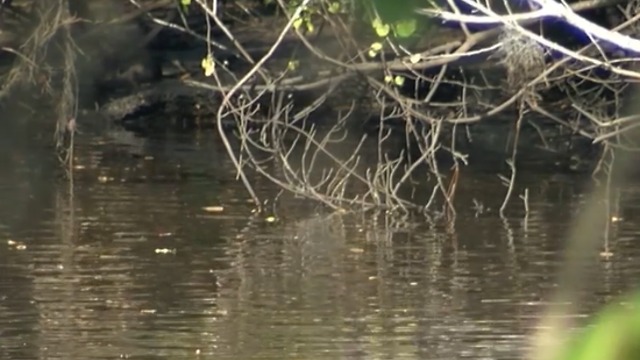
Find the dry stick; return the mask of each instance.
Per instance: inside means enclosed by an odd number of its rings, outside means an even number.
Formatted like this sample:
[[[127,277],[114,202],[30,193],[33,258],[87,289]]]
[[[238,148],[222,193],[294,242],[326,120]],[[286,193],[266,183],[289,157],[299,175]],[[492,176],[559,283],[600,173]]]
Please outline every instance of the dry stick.
[[[499,35],[502,29],[492,29],[477,33],[467,38],[463,44],[458,47],[451,55],[445,58],[439,58],[419,63],[415,65],[411,65],[412,68],[429,68],[442,65],[448,62],[457,60],[465,54],[470,49],[478,43]],[[481,115],[460,118],[455,120],[449,120],[450,122],[463,123],[470,123],[477,122],[487,117],[493,116],[503,111],[512,104],[527,91],[527,87],[523,87],[522,89],[498,106],[494,107],[486,113]],[[547,75],[573,58],[568,56],[567,57],[555,63],[530,82],[528,86],[531,86],[545,79]],[[591,8],[590,6],[596,7],[603,6],[609,2],[601,1],[590,1],[576,4],[571,8],[583,10]],[[640,18],[640,14],[636,14],[633,18],[611,30],[613,31],[619,31]],[[401,59],[403,60],[391,62],[390,65],[393,70],[394,64],[399,67],[403,66],[405,67],[410,66],[408,59]],[[443,45],[441,48],[448,49],[455,47],[456,43],[455,42]],[[576,54],[581,54],[593,45],[589,45],[576,52]],[[519,23],[522,25],[533,23],[533,20],[526,20]],[[412,115],[422,118],[421,114],[412,112]]]
[[[437,180],[437,186],[433,188],[440,190],[445,199],[446,205],[453,209],[452,212],[452,216],[455,216],[455,210],[453,206],[452,199],[448,197],[447,188],[444,183],[442,174],[439,168],[438,163],[435,156],[430,156],[427,162],[430,167],[432,172]],[[430,137],[429,141],[431,142],[430,149],[434,155],[437,150],[438,146],[436,145],[442,128],[442,121],[435,123],[431,130],[429,130]],[[428,204],[424,207],[426,208],[430,204],[433,199],[430,199]],[[428,137],[423,137],[427,142]]]
[[[212,6],[213,10],[206,6],[203,0],[195,0],[201,6],[208,16],[212,18],[217,26],[222,30],[229,40],[231,40],[235,47],[245,58],[250,64],[255,64],[254,60],[251,56],[219,18],[217,15],[217,4],[218,0],[214,0]],[[256,64],[249,73],[251,73],[251,76],[257,72],[262,76],[265,81],[269,81],[269,76],[262,70],[262,64]],[[281,33],[277,43],[281,43],[288,28],[285,32]],[[262,58],[266,60],[271,55]],[[272,47],[271,52],[276,49]],[[241,82],[243,83],[247,81],[246,80]]]
[[[500,216],[505,217],[504,212],[507,206],[513,191],[515,184],[516,177],[517,171],[516,165],[517,155],[517,150],[519,143],[520,132],[522,123],[524,116],[524,110],[525,101],[521,100],[520,102],[518,118],[516,122],[515,136],[513,145],[512,150],[511,158],[509,162],[509,166],[511,170],[511,174],[508,186],[508,189],[502,204],[499,210]]]
[[[223,142],[242,179],[255,202],[259,206],[259,200],[251,187],[234,154],[230,144],[222,127],[222,120],[221,116],[223,108],[228,105],[231,98],[243,84],[247,82],[264,64],[273,54],[283,40],[285,35],[291,28],[295,20],[299,17],[302,11],[311,0],[304,0],[296,9],[277,39],[270,49],[242,79],[226,94],[218,111],[217,118],[218,116],[218,130],[223,140]]]
[[[587,56],[583,56],[578,52],[573,51],[530,31],[523,27],[518,25],[514,20],[510,20],[496,13],[490,9],[478,3],[467,0],[461,0],[484,14],[479,16],[474,15],[468,16],[461,16],[447,12],[439,12],[439,16],[445,19],[467,22],[473,22],[469,17],[480,19],[490,19],[494,22],[501,23],[508,28],[513,29],[543,45],[548,48],[555,50],[565,55],[583,62],[601,66],[617,74],[633,78],[640,78],[640,76],[637,72],[619,68],[608,63]],[[585,32],[601,39],[607,40],[615,44],[621,48],[640,53],[640,41],[609,30],[598,26],[578,16],[567,8],[559,5],[553,0],[532,0],[544,4],[540,12],[550,16],[557,15]],[[528,13],[528,19],[523,20],[539,21],[541,17],[540,14]]]
[[[76,128],[76,120],[78,109],[78,82],[75,70],[75,60],[74,41],[70,31],[69,25],[65,25],[63,28],[64,35],[62,39],[64,42],[63,48],[64,66],[63,89],[61,102],[56,129],[56,133],[57,145],[60,146],[65,132],[70,133],[70,139],[68,147],[67,166],[69,176],[72,184],[73,178],[74,154],[75,143],[74,143]]]
[[[257,161],[248,147],[244,149],[248,152],[248,155],[251,160],[254,164],[257,171],[271,181],[283,188],[288,190],[293,193],[307,197],[315,198],[319,201],[337,210],[336,204],[344,199],[337,199],[319,194],[315,188],[321,186],[329,180],[328,175],[324,176],[317,185],[311,185],[307,177],[306,162],[303,158],[302,179],[298,174],[299,172],[293,170],[288,159],[292,154],[301,138],[304,136],[306,140],[304,145],[306,149],[303,155],[307,155],[315,133],[313,130],[309,133],[305,133],[294,127],[290,128],[299,132],[295,137],[293,146],[283,155],[279,150],[269,150],[280,158],[280,163],[284,165],[283,172],[286,182],[281,181],[264,170]],[[256,147],[259,147],[243,130],[241,136],[243,136]],[[277,112],[273,119],[274,127],[280,122],[276,119],[280,116]],[[324,139],[323,142],[315,145],[316,151],[323,149],[322,143],[326,142]],[[291,125],[286,121],[283,125],[288,129]],[[278,140],[274,134],[273,142],[278,144]],[[280,111],[289,111],[285,109]],[[313,167],[313,163],[309,166]]]
[[[222,50],[230,50],[222,44],[212,41],[186,27],[181,26],[167,20],[159,19],[149,14],[149,11],[167,6],[167,5],[172,3],[172,1],[168,1],[164,3],[161,2],[145,6],[139,4],[137,0],[130,0],[128,1],[138,8],[139,10],[114,21],[125,22],[133,20],[142,15],[146,15],[155,23],[163,27],[170,28],[170,29],[185,33],[197,39],[204,41],[208,46],[212,45]],[[151,41],[154,36],[148,36],[145,41]],[[153,30],[149,35],[153,34],[157,30]]]
[[[348,161],[343,163],[324,147],[324,139],[322,142],[318,142],[314,137],[314,132],[306,132],[302,130],[288,122],[282,124],[286,130],[290,130],[297,133],[296,138],[303,136],[312,144],[318,149],[320,150],[339,166],[341,170],[347,171],[349,176],[350,175],[362,181],[366,181],[356,173],[353,169],[346,166],[348,162],[356,156],[363,143],[364,140],[361,141],[356,150],[352,156]],[[300,119],[300,112],[294,117],[294,123]],[[256,145],[250,137],[246,136],[248,142],[251,142],[252,144]],[[301,112],[308,112],[303,110]],[[348,116],[348,114],[344,117]]]
[[[222,114],[225,107],[230,106],[230,100],[235,93],[257,72],[261,71],[261,68],[268,59],[272,56],[276,49],[283,40],[286,33],[291,27],[294,21],[300,14],[303,8],[307,5],[310,0],[304,0],[302,4],[296,8],[294,15],[289,21],[274,44],[269,50],[239,82],[225,95],[217,113],[217,125],[219,134],[230,158],[234,164],[246,188],[256,205],[260,207],[260,201],[247,178],[245,173],[242,169],[241,164],[236,157],[222,125]],[[214,18],[214,21],[219,22],[217,14],[206,7],[202,2],[198,0],[199,4],[204,7],[205,11]],[[235,40],[233,36],[229,33],[230,39]],[[228,31],[222,24],[223,30]],[[217,9],[214,4],[214,8]]]

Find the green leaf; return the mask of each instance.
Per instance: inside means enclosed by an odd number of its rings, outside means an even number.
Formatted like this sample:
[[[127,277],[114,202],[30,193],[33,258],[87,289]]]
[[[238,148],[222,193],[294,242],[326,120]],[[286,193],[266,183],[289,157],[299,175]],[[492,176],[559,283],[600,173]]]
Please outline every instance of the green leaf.
[[[405,81],[405,77],[397,75],[397,76],[394,77],[394,81],[395,85],[399,86],[400,87],[404,85]]]
[[[591,325],[569,344],[569,348],[556,360],[600,360],[604,359],[633,360],[640,358],[640,317],[640,294],[636,294],[626,306],[619,304],[611,304],[598,314]]]
[[[388,84],[393,82],[393,77],[390,75],[386,75],[384,78],[384,82]]]
[[[417,21],[414,17],[410,19],[406,19],[397,21],[394,26],[396,35],[401,38],[405,38],[409,37],[415,33],[417,29]]]
[[[337,14],[340,10],[340,3],[336,1],[331,3],[328,8],[328,12],[332,14]]]
[[[295,30],[299,30],[302,25],[304,22],[304,20],[300,17],[299,17],[295,19],[293,23],[293,26]]]
[[[210,53],[202,60],[201,65],[202,69],[203,68],[205,75],[206,76],[208,77],[214,74],[215,70],[215,63],[213,57],[214,56]]]
[[[375,42],[371,44],[370,47],[368,54],[370,57],[374,57],[377,56],[377,55],[383,47],[383,44],[380,42]]]
[[[387,36],[388,35],[390,30],[390,26],[388,24],[384,24],[380,18],[375,18],[372,23],[372,25],[378,36],[382,38]]]
[[[191,6],[191,0],[180,0],[180,5],[182,9],[185,13],[186,14],[188,14],[188,8],[190,4]]]
[[[290,60],[287,65],[287,68],[291,71],[295,71],[299,66],[299,61],[297,60]]]

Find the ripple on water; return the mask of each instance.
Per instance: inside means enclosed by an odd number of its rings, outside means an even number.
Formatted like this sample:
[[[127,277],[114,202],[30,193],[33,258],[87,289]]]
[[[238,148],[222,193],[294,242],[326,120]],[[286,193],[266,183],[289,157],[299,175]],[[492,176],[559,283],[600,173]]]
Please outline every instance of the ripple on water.
[[[554,287],[555,273],[561,265],[560,249],[572,215],[583,201],[571,180],[555,180],[530,189],[530,212],[525,219],[517,203],[509,218],[500,218],[496,211],[504,190],[500,182],[474,177],[475,184],[456,198],[462,204],[454,228],[420,219],[401,223],[379,217],[323,215],[283,199],[276,223],[268,223],[243,200],[246,195],[241,183],[224,179],[224,170],[233,178],[233,167],[219,153],[213,170],[205,168],[213,152],[204,159],[196,157],[201,148],[215,149],[214,138],[203,138],[196,149],[176,139],[167,141],[169,152],[161,141],[136,143],[136,156],[121,162],[94,153],[70,196],[68,183],[51,181],[52,176],[0,177],[0,220],[0,359],[23,359],[204,358],[227,359],[372,359],[511,359],[520,357]],[[607,298],[629,288],[640,271],[637,212],[632,204],[622,212],[624,220],[616,224],[610,244],[614,257],[594,259],[588,275],[594,286],[584,297],[588,304],[572,315],[578,321]],[[192,174],[191,167],[203,167],[197,176],[170,176],[180,163],[181,172]],[[113,181],[100,182],[97,174],[116,174]],[[222,206],[220,213],[207,213],[203,207]],[[276,191],[262,181],[256,191]],[[92,152],[111,145],[107,142],[94,146]],[[479,212],[472,198],[484,204]]]

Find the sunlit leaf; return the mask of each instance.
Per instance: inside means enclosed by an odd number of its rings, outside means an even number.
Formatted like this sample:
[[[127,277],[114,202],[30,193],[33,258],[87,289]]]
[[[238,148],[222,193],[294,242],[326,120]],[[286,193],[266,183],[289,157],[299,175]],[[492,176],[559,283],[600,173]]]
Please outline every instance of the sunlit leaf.
[[[210,76],[214,74],[215,70],[215,63],[212,54],[208,54],[205,58],[202,59],[201,65],[204,71],[205,76]]]
[[[411,37],[416,32],[417,26],[417,21],[414,17],[410,19],[400,20],[396,22],[394,27],[396,35],[401,38]]]
[[[384,78],[384,82],[387,83],[392,83],[393,81],[393,76],[391,75],[386,75]]]
[[[371,44],[370,47],[368,54],[371,57],[375,57],[379,53],[383,46],[382,43],[378,42],[375,42]]]
[[[180,4],[182,8],[185,13],[188,13],[188,8],[190,4],[191,6],[191,0],[180,0]]]
[[[334,14],[338,13],[340,10],[340,3],[336,1],[331,3],[328,8],[328,12]]]
[[[421,54],[412,54],[409,59],[412,64],[415,64],[419,62],[422,58]]]
[[[395,85],[399,86],[400,87],[404,85],[405,81],[405,77],[397,75],[396,77],[395,75],[393,82],[394,80]]]
[[[295,71],[299,66],[299,61],[297,60],[290,60],[287,65],[288,70],[293,71]]]
[[[304,21],[301,17],[299,17],[295,19],[293,23],[293,26],[295,30],[299,30],[302,25]]]
[[[389,24],[384,24],[380,18],[375,18],[372,23],[372,25],[376,33],[379,37],[385,37],[389,34],[390,28]]]

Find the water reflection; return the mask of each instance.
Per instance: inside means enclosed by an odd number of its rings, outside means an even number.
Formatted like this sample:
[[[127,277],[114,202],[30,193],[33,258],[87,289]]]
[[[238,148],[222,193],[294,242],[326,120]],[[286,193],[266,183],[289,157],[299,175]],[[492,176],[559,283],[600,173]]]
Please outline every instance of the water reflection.
[[[554,286],[554,275],[561,262],[562,239],[583,198],[580,186],[572,177],[535,178],[530,181],[530,213],[526,219],[516,205],[509,218],[501,219],[496,213],[505,190],[493,173],[468,173],[457,198],[461,205],[454,227],[420,218],[390,219],[380,215],[330,215],[293,201],[280,204],[280,223],[269,223],[253,212],[241,185],[233,180],[234,173],[214,135],[203,133],[183,135],[165,135],[125,142],[116,136],[90,135],[81,140],[74,186],[56,177],[56,164],[46,164],[48,148],[36,153],[38,142],[26,135],[2,153],[10,166],[0,169],[0,329],[0,359],[194,359],[437,359],[470,358],[512,359],[520,357]],[[588,277],[592,285],[581,313],[569,315],[578,318],[632,285],[640,270],[637,220],[639,214],[632,199],[621,215],[626,219],[614,228],[611,247],[614,256],[607,260],[595,256]],[[258,183],[257,190],[265,194],[275,191],[267,182]],[[624,189],[625,199],[638,198],[638,188]],[[205,212],[203,206],[225,206],[221,213]],[[480,212],[473,200],[484,205]]]

